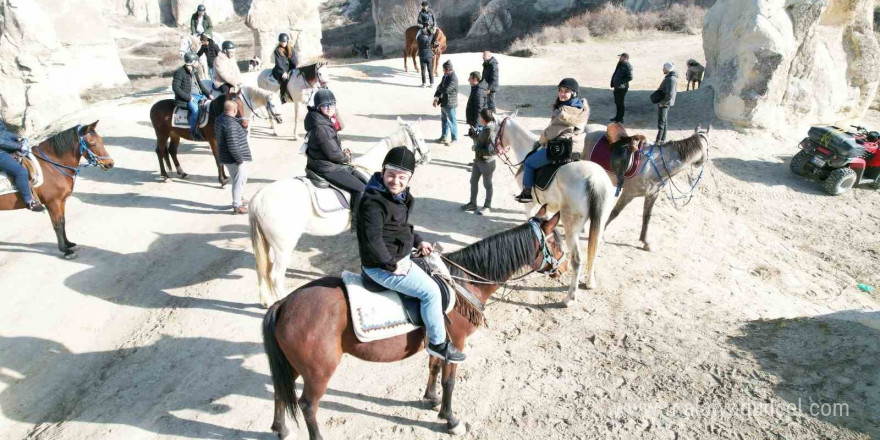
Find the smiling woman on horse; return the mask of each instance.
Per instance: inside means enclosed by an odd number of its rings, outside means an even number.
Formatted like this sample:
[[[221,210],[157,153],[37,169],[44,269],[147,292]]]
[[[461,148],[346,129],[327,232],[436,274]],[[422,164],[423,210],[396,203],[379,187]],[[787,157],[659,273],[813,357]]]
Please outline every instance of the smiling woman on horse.
[[[382,286],[420,300],[421,311],[428,337],[427,353],[451,363],[461,363],[466,357],[448,341],[441,301],[441,290],[428,274],[410,260],[410,252],[416,247],[420,255],[429,255],[433,250],[432,245],[423,239],[408,221],[414,200],[408,189],[415,167],[415,155],[405,147],[395,147],[388,152],[383,163],[383,171],[375,173],[367,186],[358,214],[357,228],[358,242],[363,273]]]
[[[281,102],[285,104],[286,100],[287,86],[292,72],[297,68],[298,61],[297,56],[291,45],[289,35],[285,33],[281,33],[278,38],[278,45],[274,53],[275,65],[272,70],[272,77],[279,83],[280,87]]]

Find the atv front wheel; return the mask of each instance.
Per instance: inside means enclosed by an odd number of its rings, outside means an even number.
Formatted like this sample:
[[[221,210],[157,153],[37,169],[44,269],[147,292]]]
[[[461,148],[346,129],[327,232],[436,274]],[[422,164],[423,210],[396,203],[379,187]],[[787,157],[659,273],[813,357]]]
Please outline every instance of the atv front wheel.
[[[878,175],[874,180],[874,181],[870,183],[870,185],[873,189],[878,190],[880,190],[880,175]]]
[[[805,176],[807,173],[807,169],[813,156],[805,151],[801,149],[791,160],[790,164],[790,168],[793,173],[799,176]]]
[[[850,168],[840,168],[831,172],[824,183],[824,188],[827,193],[834,196],[842,194],[854,186],[856,182],[857,178],[855,171]]]

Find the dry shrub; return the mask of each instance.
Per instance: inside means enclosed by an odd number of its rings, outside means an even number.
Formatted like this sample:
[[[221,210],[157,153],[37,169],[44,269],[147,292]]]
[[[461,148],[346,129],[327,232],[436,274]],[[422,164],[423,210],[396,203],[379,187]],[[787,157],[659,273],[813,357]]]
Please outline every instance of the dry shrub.
[[[175,53],[169,53],[162,56],[160,63],[163,67],[175,67],[179,64],[182,65],[182,59],[179,54]]]
[[[628,27],[630,14],[626,9],[609,3],[605,5],[599,10],[589,13],[588,27],[591,35],[598,37],[607,37],[616,35],[625,31]]]

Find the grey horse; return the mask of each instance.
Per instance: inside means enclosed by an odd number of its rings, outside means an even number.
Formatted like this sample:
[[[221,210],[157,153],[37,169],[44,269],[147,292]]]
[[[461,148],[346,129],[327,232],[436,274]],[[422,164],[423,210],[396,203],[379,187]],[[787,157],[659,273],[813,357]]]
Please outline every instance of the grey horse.
[[[651,245],[647,233],[653,207],[661,191],[670,178],[690,167],[700,167],[708,158],[710,125],[708,129],[696,128],[693,135],[685,139],[651,145],[647,143],[642,149],[641,163],[637,172],[634,176],[625,180],[621,194],[606,223],[606,228],[635,197],[645,197],[643,213],[643,220],[640,238],[644,250],[651,251]],[[586,126],[586,139],[582,157],[586,159],[590,157],[592,149],[598,140],[606,134],[607,126],[599,124],[590,124]],[[617,186],[615,173],[609,171],[609,176]]]

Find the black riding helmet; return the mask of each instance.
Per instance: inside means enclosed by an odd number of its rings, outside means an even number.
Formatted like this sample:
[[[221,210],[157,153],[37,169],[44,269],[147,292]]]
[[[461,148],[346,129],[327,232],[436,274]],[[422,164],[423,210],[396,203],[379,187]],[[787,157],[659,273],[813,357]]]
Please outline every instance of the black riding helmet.
[[[197,6],[197,12],[205,12],[206,10],[205,6],[200,4],[200,5]]]
[[[429,2],[427,1],[422,1],[421,4],[422,7],[426,7],[429,6]]]
[[[184,56],[184,61],[186,65],[193,65],[198,62],[198,56],[195,54],[191,52],[187,52]]]
[[[225,53],[226,52],[230,50],[235,50],[235,44],[232,42],[227,40],[222,43],[222,49]]]
[[[573,78],[565,78],[559,83],[558,87],[564,87],[570,89],[576,96],[579,92],[579,85],[577,81]]]
[[[416,160],[413,152],[404,146],[399,146],[391,149],[386,155],[382,165],[383,170],[387,166],[389,166],[407,171],[413,173],[416,166]]]
[[[866,140],[869,142],[877,142],[880,138],[880,132],[874,131],[872,131],[867,133]]]
[[[314,107],[319,108],[326,105],[336,104],[335,96],[331,90],[327,89],[320,89],[315,93],[314,100]]]
[[[281,33],[278,38],[278,42],[289,42],[290,38],[288,34],[286,33]]]

